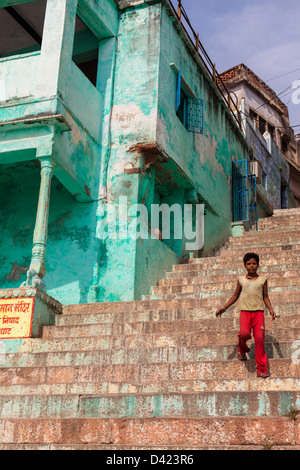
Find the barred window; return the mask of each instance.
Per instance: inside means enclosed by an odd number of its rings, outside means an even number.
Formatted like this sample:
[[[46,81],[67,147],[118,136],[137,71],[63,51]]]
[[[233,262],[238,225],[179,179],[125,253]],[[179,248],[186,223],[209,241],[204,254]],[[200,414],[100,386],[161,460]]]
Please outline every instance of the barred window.
[[[179,119],[188,131],[195,133],[203,134],[203,100],[189,96],[183,88],[182,83],[181,71],[179,71],[177,82],[176,99],[176,113]]]

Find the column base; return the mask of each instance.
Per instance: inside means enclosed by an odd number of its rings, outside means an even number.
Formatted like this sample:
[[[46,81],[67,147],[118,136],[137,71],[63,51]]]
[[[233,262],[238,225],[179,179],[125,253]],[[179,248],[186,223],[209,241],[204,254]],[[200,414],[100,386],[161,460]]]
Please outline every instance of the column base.
[[[235,222],[231,224],[232,230],[232,236],[234,237],[238,237],[243,236],[246,232],[250,231],[249,230],[247,226],[244,222]]]
[[[13,289],[0,289],[0,339],[9,339],[37,337],[41,337],[43,326],[55,325],[55,316],[62,313],[62,305],[40,288],[24,287]]]

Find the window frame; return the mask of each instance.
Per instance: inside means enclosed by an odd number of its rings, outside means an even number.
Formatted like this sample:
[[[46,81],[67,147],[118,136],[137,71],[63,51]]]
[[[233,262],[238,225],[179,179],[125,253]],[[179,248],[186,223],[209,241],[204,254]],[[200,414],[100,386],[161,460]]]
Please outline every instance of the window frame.
[[[184,126],[188,132],[203,134],[204,120],[204,111],[203,100],[195,97],[185,84],[182,78],[181,70],[179,70],[177,78],[176,99],[176,114],[178,118]],[[194,115],[196,124],[194,127],[192,124],[192,115]]]

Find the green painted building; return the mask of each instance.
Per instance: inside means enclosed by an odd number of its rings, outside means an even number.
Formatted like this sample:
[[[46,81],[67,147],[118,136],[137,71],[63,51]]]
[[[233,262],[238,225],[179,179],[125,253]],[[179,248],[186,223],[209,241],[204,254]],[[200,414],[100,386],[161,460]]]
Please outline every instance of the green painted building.
[[[140,299],[182,258],[212,254],[232,235],[232,162],[249,158],[249,148],[241,129],[197,49],[189,37],[169,0],[144,1],[82,0],[0,0],[0,205],[1,223],[0,246],[0,287],[12,290],[22,284],[44,286],[49,294],[64,304]],[[140,205],[150,210],[155,205],[177,206],[205,204],[204,245],[200,250],[188,250],[186,240],[177,237],[174,223],[169,239],[160,239],[161,226],[154,225],[153,219],[143,220],[135,209]],[[107,227],[111,207],[119,214],[125,200],[125,228],[130,229],[132,236],[114,237]],[[139,237],[133,235],[142,230],[150,236]]]

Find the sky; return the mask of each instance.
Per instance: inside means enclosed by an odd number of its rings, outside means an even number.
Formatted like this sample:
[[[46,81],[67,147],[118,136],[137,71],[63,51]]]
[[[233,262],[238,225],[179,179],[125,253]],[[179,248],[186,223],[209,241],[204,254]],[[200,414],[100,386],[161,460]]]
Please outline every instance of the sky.
[[[243,63],[251,69],[271,87],[278,94],[300,79],[300,0],[181,0],[188,15],[194,30],[199,33],[200,40],[218,71],[220,73],[238,64]],[[300,82],[296,88],[290,88],[287,93],[279,96],[283,102],[288,105],[292,127],[300,124]],[[300,126],[294,129],[296,133],[300,133]],[[174,0],[174,4],[178,3]]]

